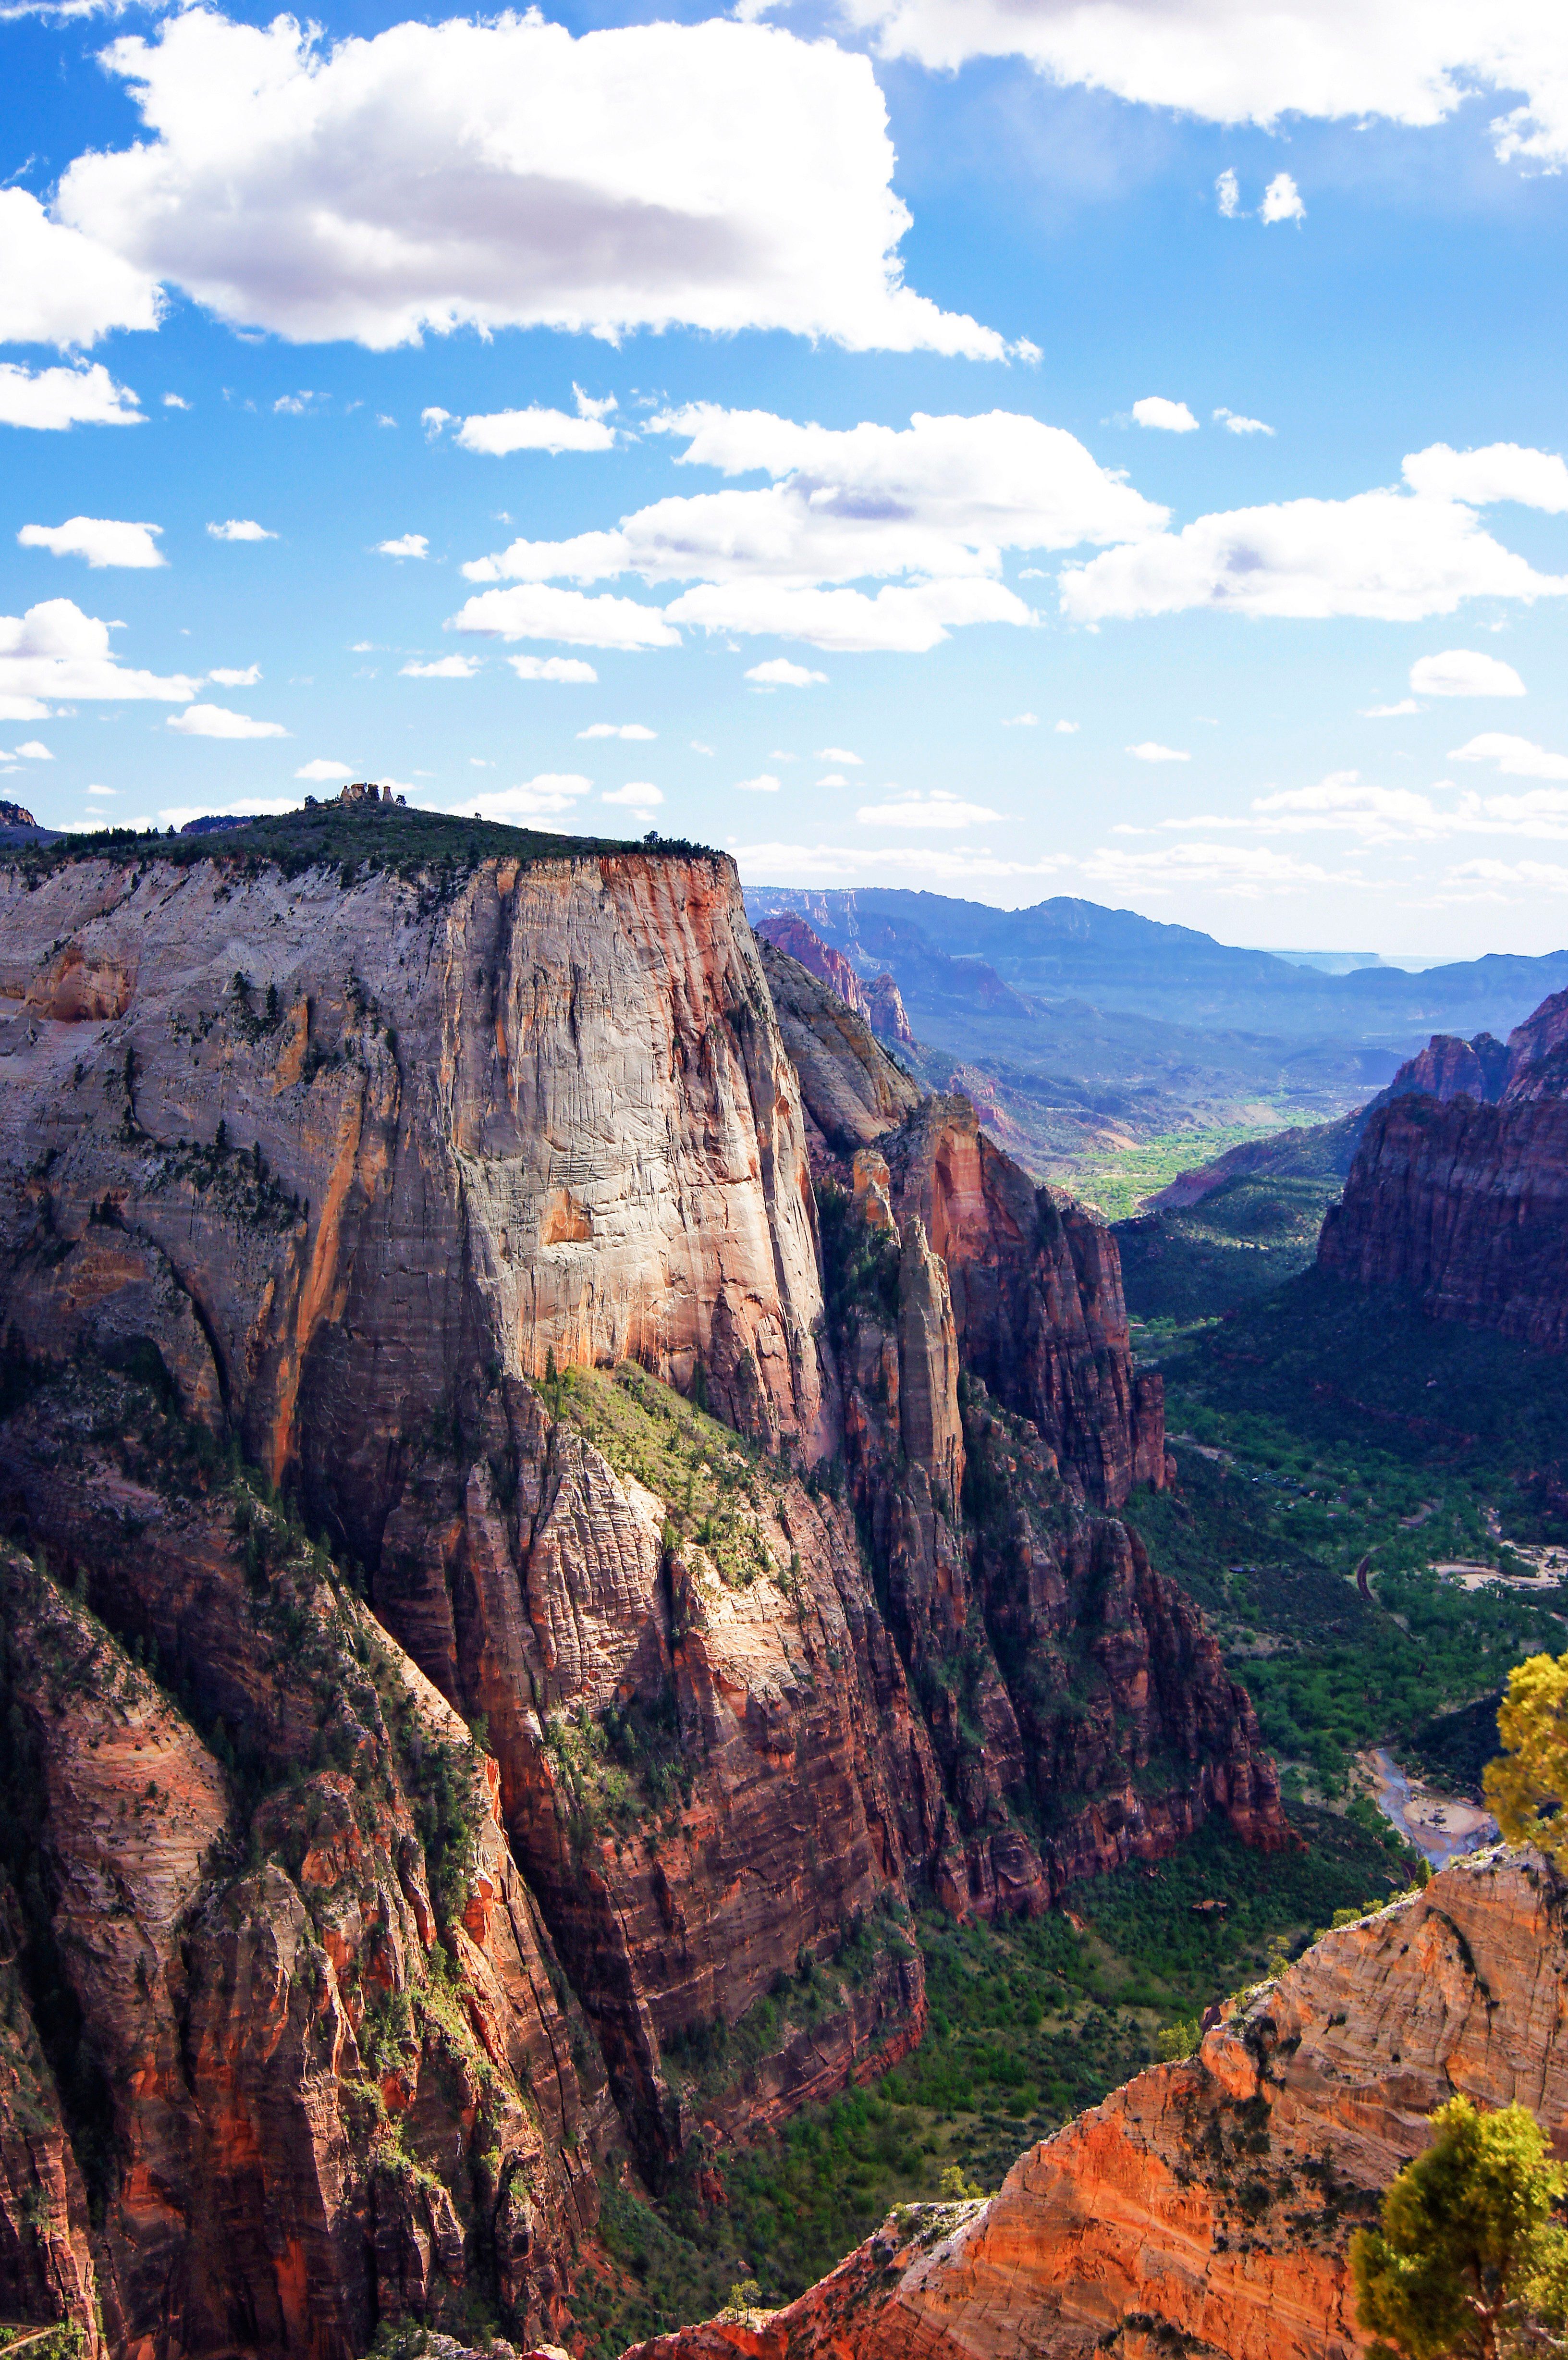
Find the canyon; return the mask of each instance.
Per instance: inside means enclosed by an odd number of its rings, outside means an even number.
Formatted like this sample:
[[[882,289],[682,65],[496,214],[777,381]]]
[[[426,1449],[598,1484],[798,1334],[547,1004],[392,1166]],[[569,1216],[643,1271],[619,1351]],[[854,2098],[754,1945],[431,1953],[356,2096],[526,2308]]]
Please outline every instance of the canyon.
[[[1078,1877],[1168,1850],[1214,1815],[1265,1849],[1290,1841],[1251,1707],[1192,1601],[1155,1568],[1124,1510],[1170,1480],[1159,1381],[1134,1369],[1114,1240],[997,1149],[964,1097],[923,1093],[858,1012],[785,950],[753,938],[732,863],[690,847],[474,849],[462,825],[377,807],[354,813],[354,855],[322,862],[270,823],[174,850],[34,854],[0,871],[0,1522],[5,1532],[8,1960],[0,2067],[0,2311],[76,2323],[92,2353],[350,2355],[401,2320],[457,2331],[481,2299],[523,2340],[564,2334],[606,2175],[657,2187],[723,2144],[891,2065],[920,2039],[927,2006],[909,1896],[934,1893],[956,1917],[1045,1909]],[[768,2003],[769,2030],[718,2075],[691,2060]]]

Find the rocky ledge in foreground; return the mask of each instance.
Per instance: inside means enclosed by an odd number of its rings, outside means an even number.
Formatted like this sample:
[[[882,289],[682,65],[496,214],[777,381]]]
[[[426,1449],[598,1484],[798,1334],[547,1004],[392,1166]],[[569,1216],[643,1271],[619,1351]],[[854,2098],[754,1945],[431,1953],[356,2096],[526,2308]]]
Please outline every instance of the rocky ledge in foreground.
[[[1281,1979],[1247,1994],[1188,2061],[1154,2068],[1023,2156],[987,2203],[903,2208],[833,2272],[784,2311],[709,2322],[634,2347],[626,2360],[996,2360],[1023,2352],[1041,2360],[1103,2353],[1135,2360],[1173,2351],[1232,2360],[1346,2360],[1360,2351],[1347,2252],[1352,2229],[1374,2218],[1380,2191],[1425,2143],[1430,2111],[1457,2092],[1491,2106],[1522,2102],[1555,2137],[1568,2122],[1568,2038],[1561,2001],[1568,1961],[1564,1886],[1537,1853],[1499,1849],[1448,1866],[1423,1892],[1325,1936]]]

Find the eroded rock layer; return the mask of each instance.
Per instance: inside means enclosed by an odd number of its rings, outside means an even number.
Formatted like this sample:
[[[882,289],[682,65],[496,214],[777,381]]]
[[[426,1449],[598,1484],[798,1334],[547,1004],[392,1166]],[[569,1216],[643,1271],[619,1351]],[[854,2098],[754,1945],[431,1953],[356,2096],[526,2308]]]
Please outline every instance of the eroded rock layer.
[[[1419,1297],[1432,1316],[1499,1330],[1540,1349],[1568,1348],[1568,996],[1559,993],[1511,1033],[1507,1048],[1482,1036],[1473,1044],[1439,1038],[1397,1078],[1388,1100],[1370,1114],[1340,1203],[1327,1212],[1319,1241],[1319,1266],[1364,1286],[1404,1289]]]
[[[1522,2102],[1555,2137],[1568,2128],[1568,2042],[1561,2000],[1568,1962],[1563,1885],[1538,1855],[1500,1851],[1451,1864],[1419,1896],[1323,1937],[1280,1981],[1247,1996],[1187,2062],[1154,2068],[1026,2154],[986,2204],[909,2207],[788,2310],[692,2329],[636,2347],[628,2360],[995,2360],[1025,2352],[1042,2360],[1146,2360],[1176,2349],[1205,2360],[1350,2360],[1362,2351],[1346,2251],[1351,2230],[1372,2218],[1388,2181],[1427,2144],[1429,2113],[1458,2092],[1486,2106]]]

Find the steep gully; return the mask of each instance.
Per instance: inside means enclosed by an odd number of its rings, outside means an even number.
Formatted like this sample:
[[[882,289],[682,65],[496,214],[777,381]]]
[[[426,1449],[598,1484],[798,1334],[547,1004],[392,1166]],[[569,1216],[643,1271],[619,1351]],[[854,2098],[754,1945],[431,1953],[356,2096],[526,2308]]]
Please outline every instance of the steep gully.
[[[218,859],[1,871],[0,1323],[0,1514],[22,1544],[5,1571],[15,1892],[0,2072],[0,2308],[138,2355],[359,2351],[381,2321],[460,2322],[477,2290],[527,2335],[559,2329],[603,2165],[657,2177],[903,2052],[924,2022],[920,1962],[896,1928],[914,1878],[963,1911],[1044,1907],[1072,1877],[1168,1846],[1215,1809],[1260,1844],[1285,1841],[1272,1765],[1212,1638],[1117,1514],[1135,1483],[1167,1480],[1159,1384],[1133,1372],[1114,1242],[996,1151],[964,1099],[923,1099],[851,1008],[746,926],[733,867],[719,858],[634,854],[481,864],[447,884]],[[700,2091],[678,2064],[689,2035],[740,2017],[804,1951],[833,1970],[846,1926],[890,1928],[808,2038],[789,2022],[743,2081]],[[713,1539],[720,1505],[749,1553],[743,1565]],[[681,1405],[703,1397],[744,1445]]]

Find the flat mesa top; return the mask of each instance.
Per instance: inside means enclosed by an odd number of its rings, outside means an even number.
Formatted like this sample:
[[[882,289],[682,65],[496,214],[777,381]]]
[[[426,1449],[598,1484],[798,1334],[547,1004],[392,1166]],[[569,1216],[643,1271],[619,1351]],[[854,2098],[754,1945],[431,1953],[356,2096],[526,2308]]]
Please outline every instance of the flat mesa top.
[[[321,865],[340,865],[355,871],[365,859],[407,876],[433,869],[467,869],[488,858],[509,858],[527,863],[604,855],[643,854],[655,858],[719,857],[708,847],[676,838],[622,839],[561,834],[378,802],[366,796],[364,800],[310,804],[288,814],[234,821],[227,826],[176,836],[130,829],[108,829],[15,847],[11,857],[25,869],[39,873],[76,861],[102,858],[155,859],[184,867],[209,858],[276,865],[291,876]]]

